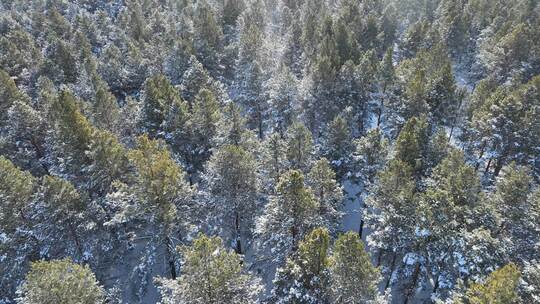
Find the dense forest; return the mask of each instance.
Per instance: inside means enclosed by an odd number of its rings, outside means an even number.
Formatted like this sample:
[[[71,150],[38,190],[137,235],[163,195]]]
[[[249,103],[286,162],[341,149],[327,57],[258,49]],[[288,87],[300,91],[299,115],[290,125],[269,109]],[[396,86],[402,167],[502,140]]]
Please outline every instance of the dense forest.
[[[250,303],[331,304],[397,303],[512,304],[540,303],[540,4],[534,0],[0,0],[0,304],[99,304],[103,303],[222,304]]]

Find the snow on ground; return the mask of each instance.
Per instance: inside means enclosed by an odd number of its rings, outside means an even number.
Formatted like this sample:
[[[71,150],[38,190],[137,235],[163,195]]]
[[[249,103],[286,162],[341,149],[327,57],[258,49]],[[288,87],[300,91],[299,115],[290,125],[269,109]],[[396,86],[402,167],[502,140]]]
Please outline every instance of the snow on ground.
[[[358,232],[359,231],[361,216],[362,209],[361,208],[362,203],[361,198],[362,186],[353,182],[353,181],[347,179],[343,182],[344,192],[344,204],[343,209],[344,215],[342,221],[341,230],[345,232],[350,231]]]

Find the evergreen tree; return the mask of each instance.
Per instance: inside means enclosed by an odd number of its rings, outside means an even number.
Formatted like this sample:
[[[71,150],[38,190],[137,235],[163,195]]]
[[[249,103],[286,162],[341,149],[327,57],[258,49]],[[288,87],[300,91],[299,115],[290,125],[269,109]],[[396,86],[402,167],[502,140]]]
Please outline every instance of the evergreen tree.
[[[84,169],[87,174],[87,185],[84,187],[92,193],[99,195],[103,195],[109,191],[114,181],[119,180],[127,181],[129,168],[127,153],[125,148],[112,133],[103,130],[99,130],[94,132],[87,154],[90,161],[89,165]]]
[[[72,184],[65,180],[54,176],[43,176],[37,200],[37,205],[34,206],[36,214],[32,217],[36,225],[35,229],[42,235],[49,235],[41,242],[42,250],[42,256],[47,257],[71,256],[78,260],[86,260],[85,255],[92,249],[86,248],[84,237],[89,235],[92,231],[92,222],[89,218],[90,215],[88,203],[75,188]]]
[[[194,41],[194,48],[196,51],[198,58],[206,68],[212,71],[216,71],[218,67],[219,59],[218,49],[223,45],[223,35],[222,30],[218,23],[216,13],[211,5],[205,0],[197,1],[195,6],[193,19]]]
[[[30,173],[20,170],[11,162],[2,156],[0,156],[0,198],[3,202],[0,206],[0,227],[3,237],[0,246],[0,255],[4,261],[0,264],[0,270],[2,273],[0,280],[0,286],[3,290],[2,299],[8,299],[14,296],[16,288],[20,283],[25,271],[29,256],[35,248],[33,245],[34,241],[28,237],[27,230],[31,223],[30,215],[31,209],[31,204],[34,198],[34,193],[37,186],[36,180]],[[27,246],[20,246],[24,244]]]
[[[99,87],[96,92],[93,108],[93,124],[98,128],[102,129],[106,129],[113,132],[116,132],[118,128],[117,127],[119,123],[120,111],[118,104],[115,97],[104,87]]]
[[[355,141],[356,147],[354,153],[355,168],[357,168],[357,177],[361,178],[366,185],[368,185],[374,182],[378,172],[383,169],[388,156],[389,144],[387,140],[380,129],[376,128],[367,132],[366,135]]]
[[[178,303],[200,304],[205,303],[222,303],[226,304],[239,303],[254,303],[262,289],[259,279],[243,270],[240,257],[237,253],[228,250],[224,247],[220,238],[216,237],[208,237],[204,235],[199,235],[192,245],[179,248],[184,260],[181,274],[177,280],[158,279],[163,303],[169,304]]]
[[[332,254],[329,258],[329,268],[330,284],[329,288],[332,300],[332,303],[374,303],[378,296],[377,284],[379,280],[379,274],[378,269],[373,266],[369,256],[365,250],[363,243],[357,234],[353,232],[347,232],[339,237],[335,242]]]
[[[210,157],[212,148],[217,144],[217,140],[219,125],[222,119],[222,115],[219,108],[220,106],[215,96],[210,90],[202,89],[195,98],[192,108],[191,114],[186,124],[188,130],[188,134],[183,134],[187,131],[179,128],[175,132],[175,144],[180,146],[193,172],[201,171],[204,163]],[[184,142],[186,136],[189,136],[187,146]]]
[[[183,99],[187,101],[190,106],[193,102],[195,97],[201,90],[210,86],[211,80],[207,70],[203,66],[197,59],[194,55],[189,58],[188,66],[187,70],[183,73],[182,77],[181,88],[181,95]]]
[[[328,274],[328,270],[329,260],[327,255],[329,248],[329,232],[324,228],[316,228],[306,235],[299,245],[298,251],[288,258],[283,268],[278,268],[274,282],[275,285],[272,291],[272,296],[274,303],[328,303],[328,298],[327,285],[329,281]]]
[[[518,299],[517,288],[521,275],[519,270],[515,264],[509,264],[491,273],[485,280],[484,282],[472,284],[467,290],[462,300],[457,302],[480,304],[494,303],[495,304],[512,303]]]
[[[292,125],[288,129],[285,137],[287,149],[287,158],[290,164],[291,168],[306,171],[309,167],[311,163],[312,159],[312,155],[313,143],[311,132],[302,124],[297,122]]]
[[[428,164],[426,162],[426,156],[428,149],[429,131],[426,119],[423,117],[418,118],[414,117],[405,123],[398,136],[395,145],[395,158],[407,163],[410,167],[414,169],[417,180],[424,174]]]
[[[25,77],[41,63],[42,55],[38,48],[34,39],[29,33],[21,29],[10,29],[7,33],[4,33],[0,39],[0,64],[6,71],[9,75],[19,77]]]
[[[182,127],[185,122],[187,114],[187,106],[180,96],[178,92],[172,85],[169,80],[162,75],[157,75],[147,80],[145,84],[143,112],[143,124],[145,129],[154,137],[158,136],[165,128],[166,123],[168,130],[174,130],[175,128]]]
[[[340,177],[344,175],[350,167],[350,159],[353,147],[352,142],[352,137],[346,121],[344,117],[339,115],[329,124],[327,133],[324,139],[324,148],[323,154],[330,160]]]
[[[290,252],[294,252],[298,247],[298,242],[315,222],[319,205],[311,189],[304,184],[304,175],[300,172],[295,170],[291,170],[283,173],[277,185],[275,195],[266,206],[264,213],[258,221],[257,232],[261,236],[264,248],[272,247],[272,255],[271,259],[276,262],[281,262]]]
[[[388,48],[382,60],[379,65],[378,74],[378,82],[380,97],[380,103],[377,109],[377,127],[381,127],[382,119],[384,110],[387,103],[392,102],[392,95],[393,87],[395,79],[395,71],[393,63],[393,48]]]
[[[279,70],[273,77],[269,79],[269,96],[271,105],[269,109],[270,113],[270,127],[283,136],[288,127],[292,124],[297,115],[297,108],[299,101],[299,94],[297,86],[297,80],[290,70],[286,66],[282,66]]]
[[[388,254],[390,254],[389,278],[391,278],[395,269],[397,256],[408,252],[416,239],[415,230],[416,225],[415,220],[416,207],[417,203],[415,196],[415,184],[413,176],[414,171],[408,164],[398,159],[392,159],[378,175],[376,184],[370,189],[369,194],[366,200],[366,208],[364,213],[364,217],[367,225],[374,231],[368,240],[370,246],[378,251],[377,261],[376,265],[379,266],[381,259]],[[385,289],[389,287],[390,282],[385,283]],[[372,211],[377,209],[377,213]]]
[[[533,250],[529,250],[530,243],[538,239],[536,236],[537,230],[532,223],[540,219],[540,215],[536,209],[532,194],[533,190],[533,184],[530,170],[526,167],[517,166],[514,162],[502,169],[502,173],[496,184],[496,188],[491,198],[500,215],[501,221],[496,233],[506,244],[505,249],[512,260],[518,263],[527,262],[534,259],[538,256]]]
[[[27,101],[27,97],[20,92],[17,87],[13,79],[9,75],[8,73],[1,69],[0,70],[0,127],[5,127],[7,120],[8,109],[17,101],[24,103],[28,102]]]
[[[265,140],[262,144],[262,154],[263,152],[262,161],[263,165],[261,168],[266,176],[268,184],[266,190],[271,192],[277,184],[280,176],[287,168],[286,153],[286,143],[278,133],[273,133],[265,139]]]
[[[55,162],[56,168],[60,172],[75,176],[80,176],[79,168],[88,163],[88,158],[86,154],[92,139],[93,127],[85,116],[80,112],[77,100],[69,91],[62,91],[57,98],[54,98],[53,103],[49,112],[52,122],[54,131],[52,135],[53,142],[51,149],[54,156],[59,160]]]
[[[48,168],[46,161],[46,145],[45,141],[47,128],[46,121],[41,113],[26,103],[19,101],[15,101],[8,111],[7,120],[10,124],[6,131],[6,148],[7,152],[4,154],[8,157],[20,167],[31,172],[35,175],[41,175],[48,172]]]
[[[249,235],[254,222],[254,218],[259,205],[258,202],[259,183],[257,173],[257,164],[253,155],[242,148],[237,146],[228,145],[220,148],[212,157],[208,164],[206,172],[206,179],[209,189],[215,200],[214,205],[222,223],[231,230],[232,238],[235,244],[235,249],[238,254],[243,253],[242,239]]]
[[[307,176],[307,183],[311,188],[319,204],[319,214],[321,222],[319,225],[322,227],[326,227],[333,235],[337,231],[340,221],[342,213],[342,208],[343,191],[336,180],[336,174],[332,169],[327,159],[323,158],[314,163],[314,164]]]
[[[166,251],[166,258],[172,278],[176,278],[176,269],[173,248],[172,237],[186,226],[189,220],[189,215],[186,211],[179,218],[178,209],[182,210],[187,207],[191,199],[191,190],[186,181],[183,170],[175,163],[166,147],[161,142],[152,140],[145,136],[141,136],[138,140],[137,150],[129,151],[128,156],[136,170],[134,190],[136,195],[139,215],[151,222],[157,230],[158,236],[158,245],[162,244]]]
[[[20,304],[50,304],[54,303],[69,304],[73,303],[90,304],[98,304],[103,302],[104,298],[104,293],[103,288],[99,286],[95,276],[88,266],[82,266],[74,263],[66,258],[65,260],[41,261],[33,263],[30,271],[27,275],[24,284],[20,287],[19,291],[22,295],[16,302]]]

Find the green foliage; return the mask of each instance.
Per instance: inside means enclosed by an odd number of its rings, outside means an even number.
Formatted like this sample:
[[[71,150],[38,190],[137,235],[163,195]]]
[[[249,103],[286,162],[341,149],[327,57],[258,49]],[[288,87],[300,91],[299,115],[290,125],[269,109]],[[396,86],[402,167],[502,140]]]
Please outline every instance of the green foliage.
[[[288,258],[283,268],[279,268],[274,281],[275,286],[272,291],[273,295],[279,303],[326,303],[328,296],[327,291],[329,258],[328,260],[329,240],[330,238],[328,230],[324,228],[314,228],[299,244],[298,251],[292,256]]]
[[[184,260],[181,277],[177,280],[158,280],[161,284],[162,299],[165,304],[182,303],[196,304],[211,303],[222,303],[226,304],[241,303],[254,303],[262,289],[258,279],[242,269],[241,260],[239,255],[225,248],[220,238],[216,237],[210,237],[200,234],[191,246],[186,246],[179,248]]]
[[[39,65],[42,56],[36,46],[36,44],[32,36],[28,33],[20,29],[13,29],[2,35],[0,39],[0,66],[4,68],[10,75],[15,76],[21,75],[23,72],[27,72]]]
[[[30,173],[22,171],[16,167],[13,163],[4,157],[0,155],[0,197],[2,201],[0,212],[0,221],[3,232],[13,232],[11,231],[16,228],[17,221],[25,220],[25,212],[29,204],[33,194],[36,181],[35,179]]]
[[[422,175],[426,167],[425,161],[425,157],[428,147],[429,133],[428,125],[425,117],[413,117],[405,123],[396,140],[395,147],[395,158],[400,160],[406,163],[415,170],[415,174],[417,177]]]
[[[186,183],[184,173],[180,166],[175,163],[166,147],[159,141],[149,139],[145,134],[138,138],[137,149],[129,152],[128,157],[136,169],[135,189],[143,212],[147,213],[159,224],[172,224],[177,215],[177,210],[176,205],[181,203],[184,200],[189,200],[189,187]]]
[[[303,170],[307,170],[311,162],[312,155],[313,143],[311,132],[301,123],[294,123],[287,131],[286,135],[287,157],[290,164],[291,168],[296,169]]]
[[[177,128],[182,128],[187,117],[187,105],[181,98],[178,92],[166,77],[162,75],[156,75],[146,81],[144,94],[143,117],[144,117],[143,124],[147,131],[154,137],[159,135],[159,132],[164,130],[166,121],[168,131]]]
[[[236,249],[238,253],[242,253],[241,240],[241,231],[251,232],[253,224],[254,217],[258,207],[259,183],[257,171],[257,163],[254,156],[239,146],[228,145],[222,147],[214,153],[208,164],[206,175],[206,179],[209,185],[209,189],[215,198],[218,212],[218,217],[223,218],[223,221],[229,224],[234,232],[236,240]]]
[[[388,155],[389,143],[379,128],[368,131],[366,135],[355,141],[356,148],[354,153],[355,163],[356,163],[354,168],[357,169],[367,183],[373,183],[378,171],[382,170],[386,162],[386,159]]]
[[[17,87],[13,79],[9,75],[6,71],[0,69],[0,126],[5,126],[7,119],[8,110],[11,106],[11,105],[17,101],[25,103],[27,102],[27,97],[20,92]]]
[[[341,170],[337,171],[342,175],[347,168],[348,158],[352,152],[352,138],[348,124],[344,117],[339,115],[328,125],[328,132],[325,139],[325,154],[333,163],[338,162],[335,166]],[[338,164],[344,162],[342,165]]]
[[[336,241],[331,255],[329,259],[329,267],[331,280],[329,287],[333,303],[369,303],[377,298],[377,285],[380,278],[379,271],[371,264],[371,260],[364,247],[363,243],[357,234],[353,232],[347,232],[339,237]]]
[[[65,162],[68,172],[73,173],[82,165],[88,162],[86,152],[91,142],[94,129],[86,117],[80,111],[78,106],[76,97],[71,93],[67,91],[62,91],[57,98],[54,99],[49,113],[52,119],[55,132],[54,134],[55,142],[54,144],[56,153],[62,158],[65,158]]]
[[[314,163],[314,164],[307,176],[308,183],[319,203],[319,214],[321,217],[321,226],[326,227],[332,232],[336,232],[341,215],[343,192],[336,179],[336,175],[329,163],[325,158],[322,158]]]
[[[101,130],[95,131],[87,153],[90,163],[86,170],[88,181],[87,188],[100,194],[107,193],[110,189],[114,181],[119,180],[126,180],[128,176],[129,166],[128,161],[127,152],[123,145],[119,142],[117,137],[109,131]]]
[[[102,129],[106,129],[113,132],[117,130],[118,121],[120,116],[120,110],[116,99],[114,95],[107,91],[105,87],[99,87],[97,90],[93,106],[93,124],[98,128]]]
[[[469,304],[502,304],[513,303],[518,300],[517,288],[521,274],[518,268],[515,264],[509,264],[496,270],[489,275],[484,282],[472,284],[468,289],[465,294],[463,301]]]
[[[30,271],[27,275],[24,283],[20,289],[22,296],[17,303],[24,304],[97,304],[104,302],[104,291],[99,285],[94,275],[88,266],[82,266],[74,263],[67,259],[47,262],[43,261],[33,263]]]

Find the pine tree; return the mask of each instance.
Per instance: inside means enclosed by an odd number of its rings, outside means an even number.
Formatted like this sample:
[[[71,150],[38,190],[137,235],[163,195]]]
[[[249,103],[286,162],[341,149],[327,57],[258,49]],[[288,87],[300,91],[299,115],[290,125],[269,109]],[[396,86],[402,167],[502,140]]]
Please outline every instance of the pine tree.
[[[208,72],[198,60],[195,56],[191,56],[188,63],[188,67],[182,76],[181,89],[181,95],[183,99],[187,101],[190,106],[193,102],[195,97],[201,90],[210,86],[211,79]]]
[[[496,184],[496,188],[491,198],[500,215],[500,225],[496,231],[496,235],[506,242],[505,249],[510,257],[517,263],[526,262],[536,258],[537,254],[532,249],[529,244],[538,238],[536,236],[537,229],[533,223],[539,219],[540,215],[536,209],[532,195],[533,191],[533,185],[530,168],[517,166],[514,162],[502,169],[502,173]]]
[[[380,97],[380,103],[377,109],[377,127],[381,127],[383,113],[387,103],[391,102],[392,95],[393,87],[395,79],[395,71],[393,63],[393,48],[388,48],[382,60],[379,65],[378,73],[378,82]]]
[[[27,32],[21,29],[11,29],[0,38],[0,64],[6,71],[10,75],[18,77],[27,77],[27,73],[39,66],[42,56],[37,47],[36,42],[32,36]]]
[[[45,142],[47,127],[46,120],[41,113],[26,103],[16,100],[8,111],[7,120],[10,124],[6,131],[6,147],[7,153],[4,154],[23,169],[28,170],[33,174],[38,176],[48,172],[48,167],[45,162],[46,157]]]
[[[90,214],[87,200],[78,192],[72,184],[61,178],[47,175],[42,178],[36,205],[34,207],[37,214],[32,217],[36,223],[36,229],[40,234],[49,236],[42,243],[44,255],[49,257],[68,256],[74,257],[78,260],[84,260],[88,257],[84,256],[86,250],[84,241],[84,235],[90,235],[92,229],[84,226],[93,222],[88,219]]]
[[[311,133],[303,124],[296,122],[288,129],[285,137],[287,149],[287,158],[290,164],[291,168],[306,171],[310,166],[312,160],[313,146],[313,142]]]
[[[294,252],[298,247],[298,242],[315,222],[319,205],[311,189],[304,184],[304,175],[300,172],[293,169],[282,174],[276,188],[276,193],[267,205],[265,209],[264,213],[258,221],[257,231],[262,240],[262,244],[264,248],[272,248],[272,260],[276,262],[281,262],[290,252]]]
[[[37,188],[37,181],[29,172],[22,171],[6,158],[0,155],[0,198],[3,202],[0,206],[0,227],[3,237],[0,246],[0,255],[4,261],[0,265],[0,269],[2,276],[0,279],[0,286],[3,291],[2,299],[14,297],[16,287],[19,285],[26,269],[29,254],[35,249],[34,242],[27,232],[31,222],[31,204],[34,198],[35,189]]]
[[[56,163],[56,170],[70,175],[79,176],[80,174],[79,168],[88,163],[88,158],[86,154],[92,139],[93,127],[85,116],[80,112],[78,105],[77,100],[73,94],[67,91],[62,91],[57,98],[55,98],[49,112],[54,129],[52,148],[53,154],[60,161]]]
[[[143,112],[143,120],[144,128],[154,137],[159,136],[167,127],[168,131],[173,130],[178,127],[182,127],[185,122],[187,114],[187,106],[180,96],[178,92],[172,85],[169,80],[162,75],[157,75],[147,80],[145,84]]]
[[[374,231],[368,240],[370,246],[379,251],[376,265],[379,266],[381,259],[388,254],[390,254],[389,278],[391,278],[396,266],[395,262],[398,255],[404,254],[410,250],[416,237],[415,232],[415,215],[417,202],[415,196],[415,190],[416,186],[413,176],[414,172],[410,165],[398,159],[393,159],[386,166],[377,176],[377,182],[372,187],[366,200],[366,208],[364,214],[366,224]],[[389,287],[390,282],[389,279],[385,285],[385,289]],[[372,211],[377,209],[377,213]]]
[[[228,250],[224,247],[220,238],[216,237],[208,237],[202,234],[189,246],[178,247],[184,259],[181,276],[176,280],[158,279],[163,303],[167,304],[180,303],[192,304],[213,303],[231,304],[236,303],[255,303],[262,289],[259,279],[242,269],[241,258],[237,253]]]
[[[368,185],[374,182],[378,172],[384,168],[388,155],[389,147],[389,143],[380,129],[376,128],[367,132],[366,135],[355,141],[356,149],[355,147],[354,155],[355,167],[357,171],[356,176],[362,179],[364,184]]]
[[[540,265],[537,261],[536,263],[528,263],[523,267],[521,271],[522,275],[518,293],[520,298],[520,304],[533,303],[539,299],[540,299],[539,289],[540,285]]]
[[[8,73],[1,69],[0,70],[0,127],[5,127],[7,120],[8,109],[17,101],[25,103],[29,100],[24,94],[19,91],[13,79],[9,75]]]
[[[94,132],[87,154],[89,159],[89,165],[84,169],[87,174],[87,185],[84,187],[91,192],[100,196],[109,191],[114,181],[119,180],[127,180],[129,168],[127,152],[124,146],[119,142],[117,137],[110,132],[103,130],[98,130]]]
[[[413,117],[405,123],[396,140],[395,147],[395,158],[407,163],[415,171],[415,175],[417,179],[422,176],[427,168],[426,158],[425,157],[428,149],[429,137],[429,131],[426,119],[425,117]]]
[[[336,180],[336,175],[327,159],[323,158],[314,163],[314,164],[307,176],[307,183],[313,190],[315,197],[318,201],[319,205],[320,226],[329,229],[332,234],[336,233],[339,225],[342,213],[341,208],[342,210],[343,191]]]
[[[220,140],[219,144],[224,145],[234,145],[243,147],[245,150],[253,152],[257,149],[257,143],[254,132],[248,129],[246,125],[246,119],[242,114],[240,107],[234,103],[230,103],[225,106],[223,114],[223,119],[220,126],[219,135]]]
[[[17,226],[17,221],[26,220],[26,216],[25,214],[33,194],[35,185],[35,178],[28,172],[22,171],[18,168],[10,161],[4,157],[0,155],[0,165],[2,170],[0,170],[0,195],[3,201],[0,215],[1,215],[2,230],[8,233],[12,233]]]
[[[275,75],[269,79],[269,96],[271,105],[269,109],[270,113],[270,127],[283,136],[288,127],[292,124],[297,115],[297,107],[299,103],[299,96],[297,80],[290,70],[286,66],[282,66]]]
[[[350,157],[353,149],[351,132],[344,117],[339,115],[329,124],[327,134],[325,133],[323,153],[331,162],[331,163],[336,170],[340,177],[344,175],[350,167]]]
[[[229,26],[234,27],[236,24],[237,19],[245,8],[245,4],[243,0],[227,0],[224,2],[223,11],[223,23],[225,26]]]
[[[254,218],[259,206],[258,201],[259,183],[257,173],[257,164],[254,156],[240,147],[229,145],[221,148],[214,153],[208,164],[206,172],[206,183],[208,183],[209,191],[215,200],[214,207],[222,223],[229,227],[235,244],[235,249],[238,254],[242,254],[246,245],[242,246],[242,239],[249,235],[254,222]]]
[[[197,53],[197,57],[206,68],[213,71],[217,71],[219,60],[218,51],[223,42],[223,35],[222,30],[218,23],[216,16],[216,13],[210,4],[205,0],[201,0],[196,3],[193,17],[194,41],[194,47]]]
[[[217,101],[215,96],[210,90],[202,89],[194,100],[190,117],[186,125],[188,129],[188,134],[183,134],[187,130],[177,129],[175,132],[177,135],[175,139],[175,144],[180,146],[192,169],[190,173],[201,171],[203,167],[204,162],[208,160],[211,154],[211,149],[217,144],[217,140],[219,125],[222,119],[222,115],[220,111],[220,105]],[[188,144],[182,147],[187,137]]]
[[[102,86],[97,89],[95,98],[93,106],[93,124],[98,128],[102,129],[106,129],[112,132],[116,132],[118,128],[117,127],[119,123],[120,110],[116,99],[114,95],[112,95],[106,88]]]
[[[95,276],[88,266],[82,266],[74,263],[67,259],[62,260],[42,261],[33,263],[30,271],[27,275],[24,283],[19,290],[23,297],[17,299],[17,303],[22,304],[48,304],[57,303],[68,304],[72,303],[91,304],[100,304],[104,299],[104,293],[103,288],[99,286]]]
[[[470,286],[463,297],[456,302],[460,303],[481,304],[486,304],[490,303],[497,304],[512,303],[518,299],[517,288],[521,275],[518,267],[514,264],[509,264],[496,270],[487,277],[484,282],[475,283]]]
[[[371,264],[371,260],[364,247],[363,243],[357,234],[353,232],[347,232],[339,237],[335,242],[332,254],[329,258],[329,268],[330,284],[329,289],[331,295],[332,303],[370,303],[376,301],[378,294],[377,285],[380,278],[379,271]]]
[[[262,160],[263,166],[261,166],[267,180],[266,191],[272,192],[278,182],[280,175],[287,169],[286,158],[286,144],[282,137],[277,133],[273,133],[265,139],[265,140],[262,144]]]
[[[475,252],[473,248],[490,247],[493,240],[491,233],[496,216],[495,212],[483,199],[480,180],[473,167],[465,163],[464,154],[460,151],[453,149],[448,154],[435,168],[427,184],[427,190],[419,197],[420,202],[415,216],[419,219],[415,226],[415,248],[423,248],[419,253],[425,260],[429,280],[433,282],[433,293],[441,292],[438,287],[453,287],[457,280],[464,275],[476,275],[485,273],[486,266],[500,258],[498,250],[486,251],[482,253]],[[457,269],[452,268],[453,261],[447,259],[449,249],[454,257],[461,259],[461,267]]]
[[[272,300],[276,303],[284,304],[287,303],[300,303],[304,304],[315,303],[328,303],[328,298],[327,285],[329,281],[328,274],[329,258],[328,260],[329,240],[330,239],[328,230],[324,228],[317,228],[313,230],[301,241],[297,252],[287,259],[284,267],[278,268],[274,282],[274,287],[272,291]]]
[[[165,246],[167,260],[172,279],[176,278],[176,269],[173,251],[172,237],[178,229],[182,230],[189,221],[189,213],[184,213],[182,219],[178,215],[178,209],[187,207],[191,199],[191,190],[186,181],[183,170],[175,163],[166,147],[161,142],[149,139],[146,135],[138,138],[137,150],[129,151],[128,156],[136,171],[134,190],[136,194],[139,214],[151,222],[157,230],[158,235],[158,244]]]

